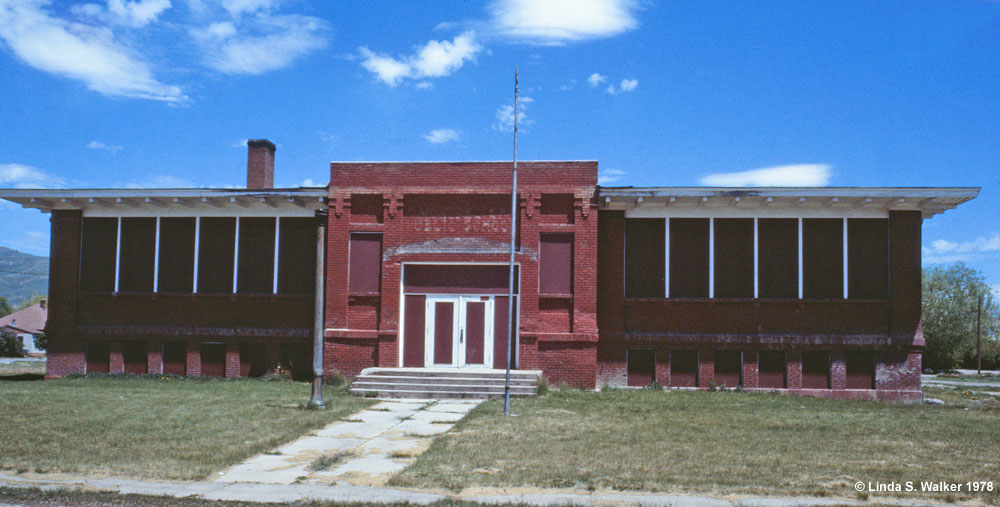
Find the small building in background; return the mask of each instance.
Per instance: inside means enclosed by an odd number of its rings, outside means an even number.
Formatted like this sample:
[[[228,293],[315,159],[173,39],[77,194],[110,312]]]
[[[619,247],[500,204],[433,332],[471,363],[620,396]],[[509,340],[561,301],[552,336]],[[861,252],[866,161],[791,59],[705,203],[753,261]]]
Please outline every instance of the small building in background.
[[[10,333],[16,336],[27,354],[32,357],[45,357],[45,351],[36,346],[35,339],[44,335],[48,312],[46,299],[42,299],[39,303],[34,304],[0,318],[0,332]]]

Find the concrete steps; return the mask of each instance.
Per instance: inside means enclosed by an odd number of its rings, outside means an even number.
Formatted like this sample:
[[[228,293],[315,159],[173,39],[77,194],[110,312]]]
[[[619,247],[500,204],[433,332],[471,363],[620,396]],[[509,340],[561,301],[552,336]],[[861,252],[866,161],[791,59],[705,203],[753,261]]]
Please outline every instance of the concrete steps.
[[[504,393],[505,370],[481,369],[411,368],[366,368],[351,385],[350,392],[358,396],[386,398],[460,399],[481,399],[502,397]],[[533,396],[537,394],[537,381],[540,371],[511,370],[511,396]]]

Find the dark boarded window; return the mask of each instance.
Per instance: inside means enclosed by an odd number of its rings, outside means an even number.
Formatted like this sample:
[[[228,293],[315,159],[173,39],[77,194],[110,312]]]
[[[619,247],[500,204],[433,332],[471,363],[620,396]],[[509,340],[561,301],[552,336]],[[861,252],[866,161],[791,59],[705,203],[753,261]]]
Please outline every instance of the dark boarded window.
[[[164,374],[186,375],[186,366],[187,344],[184,342],[164,342],[162,360]]]
[[[670,379],[671,386],[688,387],[693,387],[697,386],[698,380],[698,353],[694,350],[672,350],[670,353],[670,364],[671,368]]]
[[[201,219],[199,239],[198,270],[198,293],[231,293],[233,289],[233,268],[235,249],[235,218],[223,217],[206,217]]]
[[[200,347],[201,371],[201,376],[206,377],[221,377],[225,376],[225,364],[226,356],[225,345],[222,343],[202,343]]]
[[[111,292],[115,290],[115,268],[117,252],[117,242],[118,220],[114,218],[82,218],[80,282],[80,291],[87,291]]]
[[[830,380],[829,353],[824,351],[804,351],[801,356],[802,376],[802,387],[816,389],[828,389],[830,385]]]
[[[311,217],[281,218],[280,223],[278,264],[279,269],[278,278],[278,293],[283,294],[312,294],[315,289],[316,257],[316,244],[317,230],[316,219]]]
[[[625,297],[651,297],[660,298],[664,297],[664,278],[665,274],[664,257],[665,242],[664,219],[625,219]]]
[[[152,292],[154,287],[154,268],[156,245],[156,218],[123,218],[121,222],[121,239],[120,244],[121,250],[119,272],[119,292]]]
[[[109,373],[109,368],[110,350],[108,342],[94,341],[96,342],[87,342],[85,355],[86,355],[86,373]]]
[[[753,283],[754,276],[753,255],[753,219],[715,219],[714,223],[715,233],[714,298],[753,298]]]
[[[786,353],[783,351],[760,351],[758,354],[758,387],[763,388],[779,389],[786,387]]]
[[[123,359],[124,372],[136,375],[142,375],[147,373],[147,342],[125,342],[122,349]]]
[[[275,219],[268,217],[249,217],[240,219],[239,230],[239,244],[237,292],[242,293],[273,293],[274,285],[274,249]]]
[[[845,353],[846,371],[846,387],[849,389],[874,389],[874,357],[872,352],[868,351],[849,351]]]
[[[640,387],[652,384],[655,378],[655,354],[653,349],[629,349],[627,352],[627,385]]]
[[[670,254],[669,263],[670,269],[669,294],[670,298],[707,298],[709,294],[709,219],[695,218],[671,218],[670,223]]]
[[[798,221],[794,219],[758,219],[758,294],[760,298],[798,298]]]
[[[843,299],[843,219],[803,219],[803,297],[809,299]]]
[[[573,290],[572,280],[573,276],[573,235],[569,233],[541,233],[540,238],[539,269],[539,294],[554,294],[565,295],[572,294]]]
[[[888,219],[848,219],[848,297],[852,299],[888,299],[888,269],[889,245]]]
[[[574,223],[575,214],[574,205],[575,199],[573,194],[542,194],[540,208],[539,210],[542,215],[559,216],[564,218],[565,223]]]
[[[349,280],[349,292],[359,294],[369,294],[378,293],[381,270],[381,243],[382,237],[380,233],[351,233],[350,237]]]
[[[195,229],[195,218],[191,217],[172,218],[160,218],[159,271],[158,292],[177,293],[189,293],[193,292]]]
[[[263,376],[266,372],[266,351],[264,343],[241,343],[239,346],[240,368],[240,377],[258,377]]]
[[[381,194],[352,194],[350,199],[351,209],[351,223],[383,223],[383,198]]]
[[[714,353],[714,383],[729,387],[736,387],[741,385],[742,369],[742,351],[738,350],[716,350]]]

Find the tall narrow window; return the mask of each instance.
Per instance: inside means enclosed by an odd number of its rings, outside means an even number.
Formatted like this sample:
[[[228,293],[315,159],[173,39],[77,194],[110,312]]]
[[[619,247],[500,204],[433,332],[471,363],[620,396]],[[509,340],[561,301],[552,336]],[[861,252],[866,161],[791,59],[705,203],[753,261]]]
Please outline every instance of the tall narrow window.
[[[316,258],[316,244],[317,228],[315,218],[309,217],[281,218],[279,241],[278,270],[278,293],[283,294],[312,294],[315,288]]]
[[[191,217],[169,218],[160,218],[159,278],[157,291],[168,293],[189,293],[193,292],[195,229],[195,218]]]
[[[671,298],[709,298],[709,234],[709,219],[695,218],[670,218],[670,253],[669,264],[670,274],[669,279],[670,286],[669,293]]]
[[[121,239],[120,244],[121,252],[119,264],[119,292],[152,292],[153,288],[156,239],[156,218],[123,218],[121,225]]]
[[[351,233],[350,238],[349,279],[348,284],[349,292],[357,294],[378,294],[379,286],[381,270],[381,243],[382,237],[380,233]]]
[[[275,219],[268,217],[249,217],[240,219],[240,224],[237,293],[273,293],[274,248]]]
[[[803,297],[809,299],[843,299],[843,219],[803,219]]]
[[[798,297],[798,223],[796,219],[758,219],[758,282],[760,298],[786,298],[793,299]]]
[[[888,219],[848,219],[848,297],[852,299],[888,299],[889,243]]]
[[[115,290],[115,273],[116,267],[118,218],[83,218],[82,223],[80,281],[80,291],[87,291],[111,292]]]
[[[625,297],[640,298],[644,297],[663,298],[664,294],[665,259],[664,255],[665,243],[664,219],[625,219]]]
[[[754,289],[753,282],[754,278],[753,251],[753,219],[714,219],[715,235],[714,294],[715,298],[752,298]]]
[[[568,295],[573,293],[573,233],[541,233],[540,237],[539,258],[539,293],[543,295]]]
[[[201,219],[198,260],[198,293],[232,293],[233,285],[233,272],[235,249],[235,218],[225,217],[206,217]]]

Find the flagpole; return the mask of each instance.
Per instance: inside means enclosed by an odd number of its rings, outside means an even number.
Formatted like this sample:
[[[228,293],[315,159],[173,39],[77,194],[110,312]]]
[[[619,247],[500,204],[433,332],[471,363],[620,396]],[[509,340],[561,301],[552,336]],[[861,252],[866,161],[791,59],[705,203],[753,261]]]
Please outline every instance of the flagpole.
[[[511,209],[510,247],[509,266],[508,307],[508,329],[506,363],[506,371],[504,391],[504,414],[510,416],[511,351],[516,331],[515,326],[517,320],[514,316],[515,307],[514,302],[514,282],[516,228],[518,207],[517,190],[517,131],[518,109],[518,70],[515,65],[514,116],[513,114],[514,137],[513,166]]]

